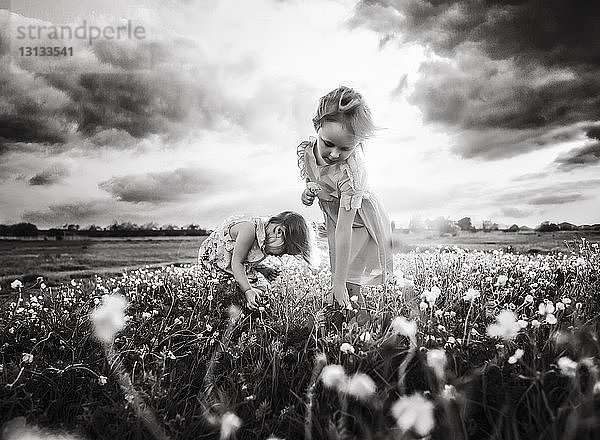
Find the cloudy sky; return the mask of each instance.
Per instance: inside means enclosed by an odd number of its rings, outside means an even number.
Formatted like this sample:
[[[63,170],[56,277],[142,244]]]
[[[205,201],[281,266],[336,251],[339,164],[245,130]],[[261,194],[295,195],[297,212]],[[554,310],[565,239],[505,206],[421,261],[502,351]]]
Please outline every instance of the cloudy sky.
[[[303,185],[296,166],[296,145],[315,133],[311,122],[319,97],[341,84],[353,86],[364,95],[380,128],[379,135],[365,146],[371,185],[396,223],[405,226],[413,216],[484,219],[535,226],[544,220],[594,224],[600,221],[600,42],[596,32],[600,14],[596,1],[569,2],[552,0],[540,1],[306,0],[123,0],[115,1],[19,0],[0,12],[3,23],[0,50],[0,223],[32,222],[43,228],[68,223],[108,225],[114,221],[215,225],[226,215],[243,212],[266,215],[287,209],[296,210],[315,220],[321,219],[318,207],[304,207],[299,200]],[[144,27],[143,38],[55,40],[47,33],[50,26],[69,25],[73,29],[84,24],[101,28],[128,24]],[[73,56],[51,57],[20,56],[19,46],[73,46]],[[21,40],[19,30],[32,27],[33,35]]]

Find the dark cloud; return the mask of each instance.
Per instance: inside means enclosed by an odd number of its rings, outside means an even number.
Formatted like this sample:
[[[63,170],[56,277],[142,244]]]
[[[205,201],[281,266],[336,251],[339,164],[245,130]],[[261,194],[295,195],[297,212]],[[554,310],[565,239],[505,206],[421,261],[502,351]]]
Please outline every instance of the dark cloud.
[[[534,211],[523,209],[521,209],[513,207],[502,207],[500,211],[501,211],[501,215],[507,216],[513,218],[524,218],[530,216],[533,212]]]
[[[442,122],[468,129],[498,128],[519,130],[572,124],[580,121],[600,119],[600,81],[596,75],[600,72],[580,73],[575,79],[547,71],[524,71],[519,69],[510,61],[489,60],[478,53],[470,51],[458,53],[452,61],[436,61],[424,64],[420,70],[421,75],[410,100],[421,108],[427,121]],[[548,75],[547,82],[536,84],[535,75]]]
[[[190,194],[196,194],[215,189],[219,181],[224,182],[223,176],[217,176],[215,172],[209,170],[196,168],[181,168],[170,171],[115,177],[99,184],[100,188],[110,193],[115,199],[128,202],[149,202],[156,203],[173,201]]]
[[[129,71],[133,71],[141,69],[148,69],[158,64],[164,63],[171,57],[169,49],[165,45],[158,42],[151,42],[141,41],[136,44],[131,41],[118,41],[100,40],[94,43],[93,49],[94,53],[100,62],[109,64]]]
[[[110,129],[102,130],[91,136],[89,139],[94,145],[102,147],[108,147],[118,149],[124,149],[130,147],[135,144],[135,139],[126,131],[112,128]]]
[[[215,84],[224,75],[246,74],[255,67],[246,58],[236,59],[230,63],[211,63],[203,59],[201,47],[192,40],[173,35],[164,35],[162,40],[152,41],[138,40],[116,41],[103,40],[95,42],[89,57],[74,59],[70,70],[46,74],[35,60],[25,61],[4,56],[0,58],[0,131],[0,155],[12,150],[33,149],[50,153],[84,147],[93,149],[97,145],[109,147],[125,148],[150,135],[159,135],[169,142],[189,133],[190,128],[211,130],[218,129],[222,123],[242,125],[255,122],[248,118],[248,105]],[[28,24],[32,19],[18,16],[19,23]],[[117,134],[121,139],[110,141]]]
[[[9,144],[18,142],[29,143],[54,144],[66,142],[68,133],[68,121],[61,109],[61,102],[65,99],[57,92],[48,90],[43,80],[26,73],[19,75],[9,72],[7,56],[0,59],[0,76],[0,99],[3,103],[0,107],[0,154],[5,153]]]
[[[51,185],[59,182],[65,177],[69,175],[69,171],[68,167],[60,163],[56,163],[32,176],[29,180],[29,185]]]
[[[426,122],[443,124],[458,133],[455,151],[464,157],[495,159],[513,156],[564,141],[560,136],[553,139],[539,139],[542,132],[587,121],[600,121],[600,40],[597,36],[597,24],[600,20],[600,3],[594,0],[584,0],[575,4],[558,0],[543,2],[535,0],[510,2],[465,0],[453,1],[397,0],[363,0],[357,5],[351,25],[368,27],[379,33],[385,41],[414,42],[425,45],[444,58],[423,63],[410,100],[422,110]],[[490,144],[489,129],[499,135]],[[513,142],[519,137],[518,146]]]
[[[92,200],[90,201],[78,201],[67,203],[53,205],[49,206],[47,210],[31,211],[27,211],[21,217],[25,221],[40,225],[58,225],[68,223],[76,223],[90,221],[109,212],[114,212],[116,202],[103,200]]]
[[[578,148],[573,149],[563,155],[559,156],[554,162],[559,165],[559,169],[566,170],[570,170],[574,168],[599,164],[600,162],[600,142],[597,142]]]
[[[595,126],[595,127],[588,128],[590,129],[586,132],[586,136],[591,139],[599,140],[600,142],[600,126]]]
[[[161,80],[157,75],[138,73],[84,73],[71,77],[71,81],[65,81],[65,75],[48,75],[47,80],[51,85],[65,92],[71,99],[64,111],[77,123],[78,131],[86,137],[107,129],[120,129],[137,138],[143,137],[150,134],[168,131],[171,122],[181,121],[189,114],[190,106],[189,88],[183,83],[172,78],[168,81]]]
[[[477,43],[491,59],[506,59],[512,57],[525,61],[534,59],[547,65],[581,65],[598,66],[600,62],[600,42],[597,37],[597,24],[600,19],[600,4],[594,0],[582,0],[575,3],[558,0],[523,0],[515,1],[493,0],[480,1],[476,0],[363,0],[358,3],[352,25],[365,25],[385,36],[393,35],[405,42],[424,43],[442,55],[452,56],[463,43]]]
[[[557,205],[569,203],[573,202],[577,200],[585,198],[583,194],[579,193],[570,193],[572,194],[556,195],[550,195],[537,197],[530,199],[528,203],[532,205]]]
[[[509,190],[494,197],[492,201],[505,206],[517,204],[535,205],[560,205],[580,200],[589,199],[595,196],[595,192],[600,185],[600,179],[590,179],[586,180],[558,183],[550,185],[535,187],[530,187],[513,190]]]

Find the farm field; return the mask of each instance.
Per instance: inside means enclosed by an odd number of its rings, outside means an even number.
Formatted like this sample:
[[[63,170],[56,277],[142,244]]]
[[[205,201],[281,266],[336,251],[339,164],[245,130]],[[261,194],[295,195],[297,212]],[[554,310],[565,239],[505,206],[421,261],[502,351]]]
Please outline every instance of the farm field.
[[[11,426],[38,425],[53,432],[69,432],[86,439],[345,439],[594,439],[600,429],[600,346],[598,342],[600,307],[600,250],[597,241],[590,238],[572,243],[560,253],[512,253],[484,242],[485,251],[439,246],[395,254],[395,278],[385,285],[365,289],[369,319],[342,323],[321,312],[330,277],[325,257],[313,272],[293,259],[273,260],[282,270],[261,310],[253,312],[245,308],[230,279],[192,265],[153,267],[125,271],[121,276],[97,275],[52,286],[36,281],[12,280],[0,301],[0,425],[10,421]]]
[[[88,277],[97,273],[119,273],[122,269],[150,265],[176,263],[189,263],[195,260],[200,244],[205,237],[153,237],[151,238],[105,238],[101,239],[87,238],[71,240],[0,240],[0,283],[4,285],[16,277],[23,277],[27,280],[34,279],[38,276],[44,276],[51,282],[68,280],[73,277]]]

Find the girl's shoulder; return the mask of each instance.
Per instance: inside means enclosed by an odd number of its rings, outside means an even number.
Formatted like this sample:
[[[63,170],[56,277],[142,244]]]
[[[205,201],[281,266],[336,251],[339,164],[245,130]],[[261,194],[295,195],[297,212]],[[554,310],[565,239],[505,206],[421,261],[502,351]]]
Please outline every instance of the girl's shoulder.
[[[306,157],[307,151],[311,151],[311,148],[314,147],[314,142],[316,141],[316,137],[310,136],[309,139],[302,142],[298,145],[297,150],[297,161],[301,176],[303,179],[307,179],[306,162]]]
[[[353,188],[366,187],[367,183],[367,173],[362,146],[361,143],[355,150],[340,166],[341,172],[342,170],[344,180],[349,180],[351,185]]]
[[[257,220],[256,218],[245,214],[237,214],[226,218],[218,228],[217,226],[216,232],[220,235],[224,237],[229,236],[232,229],[238,225],[246,223],[247,224],[254,224],[256,227]]]

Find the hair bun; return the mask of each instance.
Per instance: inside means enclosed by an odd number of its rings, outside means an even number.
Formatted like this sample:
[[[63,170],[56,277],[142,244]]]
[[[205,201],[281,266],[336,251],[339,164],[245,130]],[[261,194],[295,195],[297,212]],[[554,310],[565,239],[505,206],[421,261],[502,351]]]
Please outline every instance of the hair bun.
[[[356,107],[361,104],[361,96],[353,90],[349,88],[343,90],[340,96],[338,104],[338,108],[340,112],[346,112]],[[342,102],[345,98],[349,101],[343,105]]]

